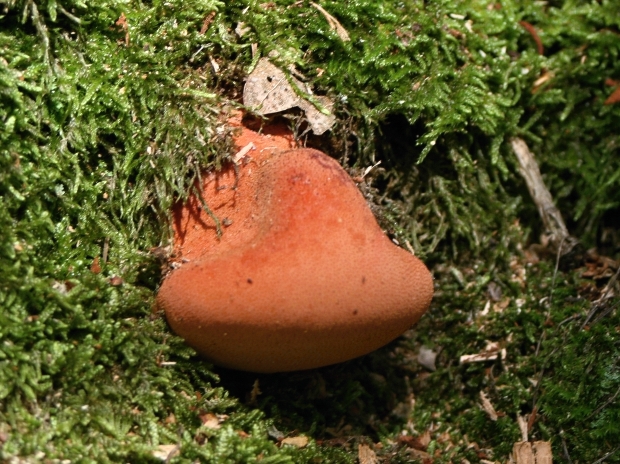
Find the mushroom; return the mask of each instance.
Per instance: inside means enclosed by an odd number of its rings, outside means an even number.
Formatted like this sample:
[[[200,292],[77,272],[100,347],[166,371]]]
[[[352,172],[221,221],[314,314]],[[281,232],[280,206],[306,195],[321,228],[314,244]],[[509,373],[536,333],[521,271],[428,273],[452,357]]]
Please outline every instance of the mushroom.
[[[380,228],[356,185],[335,160],[314,149],[269,149],[270,140],[255,137],[255,149],[244,158],[218,172],[211,173],[203,178],[202,195],[204,202],[194,196],[174,210],[175,251],[183,260],[165,279],[157,296],[157,306],[164,310],[171,328],[208,360],[227,368],[266,373],[309,369],[337,363],[369,353],[394,339],[416,323],[429,306],[434,291],[431,274],[420,260],[392,243]],[[243,128],[238,145],[244,145],[249,132]]]

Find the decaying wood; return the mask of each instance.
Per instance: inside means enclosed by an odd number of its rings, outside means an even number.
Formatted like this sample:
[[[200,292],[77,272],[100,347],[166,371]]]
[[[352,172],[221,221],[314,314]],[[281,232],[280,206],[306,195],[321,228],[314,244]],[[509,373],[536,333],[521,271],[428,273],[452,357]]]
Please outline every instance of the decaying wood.
[[[572,252],[579,243],[577,239],[569,234],[561,213],[554,203],[551,194],[544,183],[537,163],[534,156],[522,138],[515,137],[511,141],[512,148],[519,162],[519,170],[526,183],[532,199],[536,205],[552,250],[561,257],[565,256]]]

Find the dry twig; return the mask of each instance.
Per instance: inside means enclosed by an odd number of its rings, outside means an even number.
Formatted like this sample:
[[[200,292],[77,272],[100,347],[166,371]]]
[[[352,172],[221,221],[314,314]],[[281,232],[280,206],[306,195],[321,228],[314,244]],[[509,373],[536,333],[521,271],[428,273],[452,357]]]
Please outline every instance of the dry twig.
[[[534,156],[529,149],[525,141],[520,138],[516,137],[511,140],[511,145],[519,163],[519,170],[526,183],[531,196],[538,209],[545,231],[547,232],[552,249],[557,252],[561,259],[563,257],[574,251],[579,243],[577,239],[569,234],[561,213],[554,203],[552,197],[543,180],[537,163]]]

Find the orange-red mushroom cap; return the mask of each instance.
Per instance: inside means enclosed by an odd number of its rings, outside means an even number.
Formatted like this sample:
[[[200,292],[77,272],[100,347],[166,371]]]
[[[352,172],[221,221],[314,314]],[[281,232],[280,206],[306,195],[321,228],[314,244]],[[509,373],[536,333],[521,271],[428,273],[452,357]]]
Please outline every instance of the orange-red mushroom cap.
[[[295,149],[287,151],[256,153],[235,169],[231,166],[205,178],[202,195],[212,213],[222,222],[223,235],[218,239],[215,221],[202,209],[200,200],[193,198],[175,210],[176,248],[185,261],[165,279],[157,297],[158,306],[164,310],[170,326],[203,356],[215,363],[229,368],[258,372],[292,371],[319,367],[358,357],[384,345],[411,327],[428,308],[433,294],[432,276],[421,261],[392,243],[383,233],[355,184],[337,162],[321,152],[310,149]]]

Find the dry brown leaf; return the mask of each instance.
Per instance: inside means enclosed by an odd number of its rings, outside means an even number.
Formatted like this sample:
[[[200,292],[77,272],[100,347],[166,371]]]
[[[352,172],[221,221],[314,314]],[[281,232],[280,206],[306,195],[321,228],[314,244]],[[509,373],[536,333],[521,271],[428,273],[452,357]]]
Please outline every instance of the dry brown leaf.
[[[97,274],[101,273],[102,270],[100,264],[99,258],[97,255],[93,260],[91,264],[90,269],[92,273]]]
[[[550,442],[537,441],[533,443],[527,442],[518,442],[513,445],[513,450],[512,457],[516,464],[552,464],[552,455]]]
[[[361,443],[358,447],[358,456],[359,464],[378,464],[378,460],[376,454],[369,446]]]
[[[261,58],[253,71],[248,77],[244,89],[244,105],[253,108],[260,114],[269,114],[283,111],[298,106],[300,98],[295,92],[289,83],[284,72],[274,65],[266,58]],[[290,78],[304,90],[303,84],[292,77]]]
[[[604,104],[608,105],[618,103],[620,102],[620,86],[618,86],[605,101]]]
[[[204,414],[200,414],[200,418],[203,426],[207,428],[213,429],[217,429],[221,428],[221,423],[225,421],[229,417],[226,415],[217,415],[210,413],[206,413]]]
[[[336,118],[332,112],[333,108],[333,102],[328,97],[322,96],[315,96],[314,99],[318,101],[320,105],[327,109],[331,114],[325,114],[320,111],[311,103],[302,99],[300,101],[298,106],[304,111],[309,124],[314,134],[321,135],[332,127],[335,122]]]
[[[246,26],[247,25],[243,22],[239,22],[236,27],[235,29],[235,33],[240,37],[241,37],[251,31],[251,28]]]
[[[535,456],[536,464],[552,464],[552,452],[550,442],[541,441],[537,441],[532,444],[533,451]]]
[[[431,434],[429,430],[426,430],[424,433],[418,436],[400,435],[398,438],[398,442],[405,445],[409,448],[414,448],[420,451],[426,451],[431,441]]]
[[[180,454],[180,450],[179,445],[159,445],[156,449],[152,451],[152,455],[156,458],[165,461],[177,456]]]
[[[258,396],[262,394],[261,390],[260,389],[259,379],[256,379],[253,385],[252,389],[250,393],[250,403],[256,403],[257,399]]]
[[[333,103],[328,97],[322,96],[312,97],[331,114],[324,114],[311,102],[300,97],[295,91],[290,82],[305,93],[311,94],[311,88],[292,76],[288,77],[284,72],[270,62],[268,58],[261,58],[253,71],[248,77],[244,88],[243,103],[257,112],[264,115],[285,111],[298,106],[305,112],[306,118],[313,132],[317,135],[321,135],[332,127],[336,119],[332,112]]]
[[[298,436],[296,437],[290,437],[284,438],[281,442],[281,444],[287,445],[291,445],[297,448],[302,448],[308,445],[309,440],[307,437],[303,436]]]
[[[417,438],[419,445],[418,449],[426,451],[431,441],[431,435],[430,430],[426,430],[424,433],[417,437]]]
[[[492,421],[497,421],[498,417],[497,413],[494,408],[492,404],[486,395],[484,391],[480,391],[480,396],[481,402],[483,409],[487,414]]]
[[[207,32],[214,19],[216,15],[216,11],[212,11],[209,15],[206,16],[204,20],[200,30],[200,34],[203,35]]]
[[[407,453],[414,457],[416,459],[421,460],[423,464],[428,464],[432,463],[432,457],[429,453],[413,448],[408,448]]]
[[[130,43],[129,27],[127,19],[123,12],[118,19],[115,23],[115,25],[119,26],[125,33],[125,46],[128,47]]]

